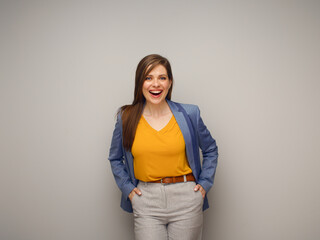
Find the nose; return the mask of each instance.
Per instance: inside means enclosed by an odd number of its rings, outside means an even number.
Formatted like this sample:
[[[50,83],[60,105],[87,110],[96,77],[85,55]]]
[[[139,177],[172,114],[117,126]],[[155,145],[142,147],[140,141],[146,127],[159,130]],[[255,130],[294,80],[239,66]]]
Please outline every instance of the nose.
[[[159,81],[156,77],[153,82],[153,86],[156,87],[160,86],[159,85]]]

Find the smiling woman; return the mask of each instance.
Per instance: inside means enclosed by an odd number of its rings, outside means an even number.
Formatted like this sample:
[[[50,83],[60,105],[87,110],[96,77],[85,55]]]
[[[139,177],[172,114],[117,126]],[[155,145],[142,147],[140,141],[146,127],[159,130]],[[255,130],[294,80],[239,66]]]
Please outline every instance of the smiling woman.
[[[195,240],[201,238],[202,233],[203,211],[208,208],[207,193],[213,184],[217,164],[218,150],[215,141],[201,119],[199,108],[195,105],[178,103],[171,101],[171,96],[173,81],[171,66],[167,59],[157,54],[145,56],[139,63],[136,72],[135,86],[133,103],[120,108],[111,144],[109,158],[116,182],[122,192],[121,207],[125,210],[134,214],[134,231],[136,240],[171,239]],[[203,160],[201,165],[199,148],[201,148]]]

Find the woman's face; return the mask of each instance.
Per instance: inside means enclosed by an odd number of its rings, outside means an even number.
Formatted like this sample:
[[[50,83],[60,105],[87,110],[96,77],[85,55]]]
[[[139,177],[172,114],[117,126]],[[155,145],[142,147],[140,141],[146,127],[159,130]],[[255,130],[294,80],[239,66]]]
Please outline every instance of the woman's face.
[[[165,99],[171,86],[172,82],[168,77],[166,68],[162,65],[156,65],[158,66],[154,67],[152,71],[147,75],[143,84],[142,91],[145,98],[148,104],[159,104],[165,102]]]

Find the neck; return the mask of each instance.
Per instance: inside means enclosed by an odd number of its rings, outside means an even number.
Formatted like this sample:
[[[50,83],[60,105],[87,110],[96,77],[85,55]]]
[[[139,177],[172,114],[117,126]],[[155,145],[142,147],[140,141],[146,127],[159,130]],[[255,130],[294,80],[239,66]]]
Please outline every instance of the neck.
[[[165,101],[164,101],[159,104],[154,104],[147,102],[146,103],[143,112],[144,115],[148,116],[157,117],[165,115],[171,112],[170,108],[167,102]]]

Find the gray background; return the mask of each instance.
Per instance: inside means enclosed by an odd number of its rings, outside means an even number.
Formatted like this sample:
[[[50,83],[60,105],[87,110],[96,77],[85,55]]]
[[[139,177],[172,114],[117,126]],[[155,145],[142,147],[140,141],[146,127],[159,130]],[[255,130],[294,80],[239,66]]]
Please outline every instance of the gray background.
[[[209,193],[210,209],[205,212],[204,239],[225,240],[320,240],[320,175],[320,149],[319,145],[320,129],[320,82],[320,1],[238,1],[234,0],[204,1],[1,1],[0,8],[0,66],[1,88],[0,96],[1,118],[0,184],[1,188],[0,240],[77,240],[132,239],[133,231],[132,216],[119,208],[120,193],[114,181],[107,159],[117,108],[132,101],[135,69],[139,60],[147,54],[158,53],[168,57],[172,64],[174,77],[173,101],[199,104],[203,119],[217,141],[220,152],[219,164],[214,187]]]

